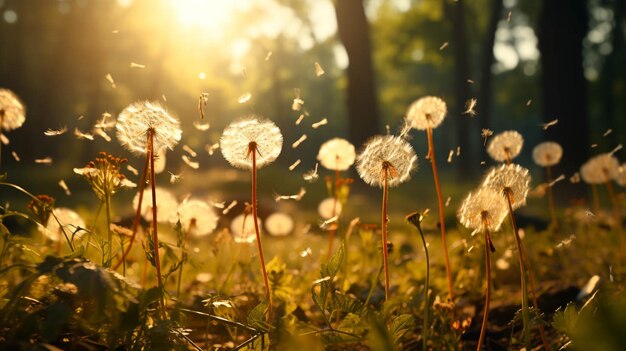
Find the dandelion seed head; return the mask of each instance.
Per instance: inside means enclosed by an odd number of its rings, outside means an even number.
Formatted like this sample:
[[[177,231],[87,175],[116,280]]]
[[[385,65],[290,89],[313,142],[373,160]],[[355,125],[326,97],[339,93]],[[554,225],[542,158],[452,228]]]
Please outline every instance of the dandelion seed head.
[[[563,150],[561,146],[555,142],[547,141],[539,144],[533,149],[533,159],[536,164],[542,167],[546,167],[555,165],[559,163],[561,158],[563,154]]]
[[[318,208],[318,213],[322,219],[327,220],[333,217],[341,215],[342,210],[342,206],[340,202],[335,200],[335,199],[331,197],[323,200],[319,203]]]
[[[411,145],[403,138],[390,135],[379,136],[372,138],[364,144],[363,151],[358,155],[356,167],[360,177],[369,185],[383,187],[384,183],[384,172],[387,172],[389,187],[394,187],[410,179],[410,175],[417,165],[417,156]]]
[[[406,118],[409,122],[412,128],[420,130],[433,129],[440,125],[447,113],[447,107],[445,102],[440,98],[431,96],[427,96],[419,99],[412,103],[409,107],[406,116]]]
[[[153,132],[153,149],[158,150],[165,147],[171,150],[180,141],[182,134],[179,120],[171,115],[158,102],[140,101],[129,105],[119,114],[116,126],[117,133],[117,137],[121,144],[130,151],[138,155],[146,154],[147,150],[147,133]]]
[[[354,145],[342,138],[333,138],[322,144],[318,153],[317,158],[322,166],[330,170],[339,171],[345,171],[355,162],[356,154]]]
[[[479,190],[467,195],[457,213],[457,217],[462,225],[477,232],[482,232],[486,229],[492,232],[498,231],[507,214],[507,207],[502,196],[493,190],[488,188],[482,188]]]
[[[213,208],[203,201],[193,199],[180,204],[177,211],[179,217],[171,222],[175,222],[179,219],[184,230],[190,230],[190,233],[196,236],[205,236],[213,232],[217,226],[218,221],[218,217],[214,211]],[[160,200],[157,194],[157,199]]]
[[[511,164],[509,165],[502,165],[491,169],[488,173],[483,182],[482,186],[493,190],[506,200],[506,196],[510,195],[512,208],[516,209],[526,204],[526,199],[529,191],[529,187],[531,178],[528,169],[516,164]]]
[[[231,221],[230,229],[233,237],[233,240],[238,243],[252,243],[256,241],[256,236],[253,217],[250,215],[240,214]],[[257,219],[260,228],[262,225],[262,221],[258,216]]]
[[[56,242],[62,238],[64,239],[63,234],[63,229],[71,240],[72,233],[76,232],[76,237],[80,237],[85,231],[76,231],[78,227],[82,228],[86,228],[85,222],[78,213],[71,209],[62,207],[59,207],[52,210],[54,216],[50,216],[47,222],[45,229],[41,232],[51,240]]]
[[[155,190],[156,194],[157,214],[157,222],[164,223],[175,221],[175,217],[178,209],[178,202],[175,196],[167,189],[160,187],[156,187]],[[141,214],[145,220],[152,221],[152,191],[145,191],[141,206]],[[139,193],[133,198],[133,208],[137,208],[139,200]]]
[[[516,131],[510,130],[501,133],[492,138],[487,147],[487,152],[495,161],[504,162],[509,161],[518,156],[522,148],[524,140],[521,134]]]
[[[615,177],[615,180],[617,184],[623,187],[626,187],[626,163],[623,163],[618,169],[618,171]]]
[[[25,121],[25,107],[19,98],[11,90],[0,88],[0,130],[10,131],[21,127]]]
[[[280,129],[271,121],[259,118],[255,116],[250,116],[232,123],[224,130],[220,140],[220,148],[225,159],[234,167],[244,169],[252,169],[252,157],[248,149],[253,142],[256,146],[256,167],[260,168],[269,164],[275,160],[279,155],[282,149],[283,139]]]
[[[614,179],[618,175],[620,166],[618,159],[609,153],[605,153],[593,157],[586,162],[580,169],[580,175],[585,182],[589,184],[604,184]]]
[[[293,231],[294,227],[294,221],[291,216],[285,213],[279,212],[275,212],[266,218],[265,223],[265,228],[267,229],[268,233],[274,236],[284,236],[288,235]]]

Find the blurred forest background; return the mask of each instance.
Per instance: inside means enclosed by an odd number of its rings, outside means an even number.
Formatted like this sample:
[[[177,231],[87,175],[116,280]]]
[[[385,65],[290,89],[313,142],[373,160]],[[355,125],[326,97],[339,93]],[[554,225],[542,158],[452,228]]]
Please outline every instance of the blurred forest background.
[[[88,132],[105,111],[115,116],[128,104],[139,99],[168,100],[164,103],[183,123],[183,143],[196,150],[202,168],[226,164],[219,155],[210,156],[203,148],[217,142],[225,125],[242,114],[258,113],[276,121],[285,134],[285,148],[278,164],[287,166],[301,158],[300,172],[313,167],[320,143],[334,136],[346,137],[358,146],[371,134],[399,130],[408,104],[423,95],[438,95],[448,102],[449,114],[443,125],[435,131],[440,163],[459,145],[461,154],[441,166],[451,180],[458,175],[471,182],[480,176],[487,160],[480,131],[518,129],[527,139],[520,163],[530,165],[532,146],[545,139],[558,140],[566,149],[560,172],[570,177],[591,153],[611,151],[626,135],[626,82],[625,1],[621,0],[183,0],[0,0],[0,85],[16,92],[27,105],[27,123],[20,129],[7,134],[12,143],[3,149],[2,172],[23,169],[21,184],[38,182],[43,172],[53,172],[57,179],[70,176],[72,167],[80,167],[102,150],[127,156],[115,141],[107,143],[97,135],[94,141],[76,139],[73,128]],[[424,132],[412,139],[425,166],[426,141]],[[167,161],[173,173],[182,166],[180,146]],[[208,93],[205,119],[201,121],[197,102],[201,93]],[[49,137],[43,131],[68,126],[65,135]],[[291,143],[305,133],[309,136],[299,149],[291,151]],[[33,163],[44,156],[53,158],[53,167]],[[192,122],[211,123],[209,131],[199,131]],[[465,106],[470,99],[476,99],[475,116]],[[310,125],[324,118],[330,123],[315,130]],[[298,111],[292,104],[297,97],[304,102]],[[299,127],[294,123],[302,113],[308,114]],[[544,130],[542,124],[558,119],[558,123]],[[21,163],[10,157],[10,149],[19,155]]]

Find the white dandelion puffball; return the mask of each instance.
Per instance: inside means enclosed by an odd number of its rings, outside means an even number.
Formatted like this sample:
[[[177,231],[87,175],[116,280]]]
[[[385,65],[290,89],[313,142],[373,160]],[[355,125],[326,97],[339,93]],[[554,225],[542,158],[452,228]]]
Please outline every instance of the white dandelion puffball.
[[[615,178],[616,183],[621,186],[626,187],[626,163],[624,163],[618,168],[618,172]]]
[[[318,208],[318,213],[322,219],[327,220],[333,217],[341,215],[342,210],[342,206],[340,202],[335,200],[335,199],[331,197],[323,200],[319,203]],[[333,213],[333,208],[334,210],[334,216]]]
[[[511,195],[511,205],[514,210],[526,204],[526,199],[528,194],[531,178],[528,169],[516,164],[511,164],[509,165],[502,165],[491,169],[488,173],[483,182],[482,186],[493,190],[502,196],[506,201],[506,196]]]
[[[42,230],[43,234],[53,241],[57,241],[63,238],[63,231],[63,229],[70,239],[75,232],[75,237],[80,237],[84,232],[83,230],[77,231],[78,227],[85,229],[86,225],[81,216],[73,210],[68,208],[60,207],[52,210],[54,216],[50,216],[46,225],[45,230]],[[61,226],[58,224],[61,223]]]
[[[162,223],[176,221],[176,215],[178,207],[178,202],[175,196],[167,189],[160,187],[155,187],[157,210],[157,222]],[[141,207],[141,216],[147,221],[152,221],[152,193],[149,188],[144,191]],[[139,200],[139,193],[133,198],[133,208],[137,208]]]
[[[167,147],[164,146],[159,149],[155,151],[154,170],[154,174],[158,174],[162,173],[165,169],[166,163],[166,159]]]
[[[21,101],[11,90],[0,88],[0,130],[4,130],[8,131],[16,129],[22,126],[25,121],[25,107]]]
[[[420,130],[433,129],[440,125],[447,113],[447,107],[445,102],[441,98],[430,96],[426,96],[417,100],[410,105],[406,114],[406,119],[412,128]]]
[[[265,228],[267,229],[268,233],[274,236],[284,236],[288,235],[293,231],[294,227],[294,221],[291,216],[290,216],[285,213],[275,212],[267,217],[265,221]]]
[[[345,171],[355,162],[356,154],[354,145],[342,138],[333,138],[322,144],[318,153],[317,158],[320,162],[321,165],[327,169],[337,171]]]
[[[187,230],[192,234],[196,236],[205,236],[213,232],[217,226],[218,221],[218,217],[212,207],[203,201],[191,199],[183,203],[179,206],[177,211],[178,215],[176,220],[171,222],[176,222],[179,218],[183,229],[183,230]],[[157,200],[159,200],[158,195],[157,196]]]
[[[471,229],[475,232],[482,232],[486,229],[492,232],[498,231],[508,212],[507,206],[502,196],[493,190],[488,188],[483,188],[475,192],[468,194],[458,211],[457,216],[461,224],[467,228]]]
[[[234,167],[244,169],[252,169],[252,157],[249,152],[249,147],[252,143],[256,143],[256,167],[260,168],[269,164],[275,160],[279,155],[282,148],[283,138],[280,129],[271,121],[251,116],[232,123],[224,130],[220,140],[220,149],[225,159]]]
[[[403,138],[390,135],[376,136],[372,138],[364,144],[363,151],[358,155],[356,167],[360,177],[369,185],[383,187],[384,185],[384,173],[386,168],[389,187],[394,187],[410,179],[410,174],[417,164],[417,156],[411,145]]]
[[[121,144],[130,151],[139,155],[147,153],[147,136],[150,130],[153,134],[153,148],[154,152],[164,147],[171,149],[180,141],[182,134],[179,120],[168,113],[158,102],[141,101],[130,104],[119,115],[116,126],[117,133],[117,137]]]
[[[542,167],[546,167],[555,165],[559,163],[563,154],[563,150],[559,143],[549,141],[538,144],[533,150],[533,159],[536,164]]]
[[[231,221],[230,229],[233,237],[233,240],[238,243],[252,243],[256,241],[256,235],[253,217],[250,215],[240,214]],[[261,218],[257,217],[259,228],[261,228],[262,224]]]
[[[580,173],[584,181],[589,184],[604,184],[614,179],[618,175],[620,166],[616,157],[609,153],[605,153],[593,157],[586,162],[580,169]]]
[[[511,130],[500,133],[492,138],[487,148],[488,153],[495,161],[502,162],[510,161],[520,154],[524,140],[521,134],[516,131]]]

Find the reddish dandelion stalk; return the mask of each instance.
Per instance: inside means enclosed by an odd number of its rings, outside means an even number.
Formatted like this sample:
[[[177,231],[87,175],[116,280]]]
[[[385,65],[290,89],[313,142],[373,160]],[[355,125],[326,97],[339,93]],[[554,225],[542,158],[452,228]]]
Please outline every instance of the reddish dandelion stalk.
[[[383,187],[381,227],[382,227],[382,239],[383,261],[385,284],[385,301],[388,301],[389,295],[389,275],[388,260],[387,237],[387,219],[388,197],[388,183],[390,167],[392,167],[388,162],[384,162],[382,167],[383,173]]]
[[[150,181],[152,197],[152,214],[153,236],[153,246],[154,244],[153,252],[157,277],[158,286],[161,291],[159,303],[160,303],[161,316],[165,319],[165,312],[164,289],[162,280],[160,259],[159,250],[159,244],[157,226],[158,228],[157,217],[157,210],[155,178],[154,165],[154,152],[153,143],[154,131],[150,129],[147,134],[148,136],[148,155],[150,162]]]
[[[484,342],[488,320],[489,309],[491,292],[491,273],[490,264],[491,242],[489,229],[487,224],[485,224],[483,229],[484,233],[485,243],[485,261],[486,283],[487,283],[486,290],[484,312],[479,339],[476,351],[481,351]]]

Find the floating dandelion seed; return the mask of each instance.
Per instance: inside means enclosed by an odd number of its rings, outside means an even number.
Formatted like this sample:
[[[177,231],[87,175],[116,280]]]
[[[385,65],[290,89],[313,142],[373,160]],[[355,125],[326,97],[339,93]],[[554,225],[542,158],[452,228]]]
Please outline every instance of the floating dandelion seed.
[[[93,131],[93,133],[99,136],[105,140],[105,141],[109,142],[112,140],[110,136],[103,130],[99,128],[94,128]]]
[[[481,137],[484,139],[484,145],[486,145],[487,140],[492,134],[493,136],[493,131],[489,129],[482,129],[481,133]]]
[[[603,184],[608,182],[615,178],[618,173],[620,165],[618,160],[609,153],[604,153],[590,159],[580,168],[580,173],[584,181],[589,184]]]
[[[323,119],[317,122],[312,124],[312,128],[315,129],[319,128],[321,126],[329,124],[327,118],[323,118]]]
[[[77,128],[74,129],[74,134],[79,140],[82,139],[86,139],[92,141],[94,140],[94,136],[91,134],[82,132]]]
[[[138,176],[138,170],[130,165],[127,165],[126,168],[127,170],[133,174],[133,175]]]
[[[440,52],[441,51],[447,48],[449,44],[448,42],[444,42],[439,48]]]
[[[51,165],[53,163],[53,159],[50,157],[44,157],[46,158],[35,159],[34,162],[38,164]]]
[[[291,200],[300,201],[302,198],[306,193],[306,189],[303,187],[301,187],[298,193],[293,195],[282,195],[276,194],[274,197],[275,201],[278,202],[282,200]]]
[[[158,201],[157,208],[157,222],[164,223],[171,222],[172,217],[176,215],[176,211],[178,207],[178,202],[173,194],[167,189],[157,186],[155,190]],[[152,221],[152,197],[151,192],[147,192],[148,200],[142,201],[141,208],[141,215],[148,221]],[[133,198],[133,207],[137,208],[139,200],[139,193]]]
[[[133,62],[130,63],[130,68],[136,68],[143,69],[147,66]]]
[[[62,178],[58,183],[58,184],[67,196],[70,196],[71,194],[71,192],[65,181]]]
[[[292,144],[292,148],[294,149],[298,147],[307,139],[307,135],[305,134],[304,133],[301,137]]]
[[[182,227],[190,233],[196,236],[205,236],[213,232],[217,226],[218,221],[218,217],[210,206],[206,202],[192,199],[181,204],[177,209],[178,217],[171,218],[171,223],[174,223],[180,219]]]
[[[318,213],[322,219],[327,220],[340,215],[342,211],[342,206],[340,202],[335,200],[334,198],[330,197],[322,200],[318,206]]]
[[[14,151],[11,152],[13,153],[11,153],[16,162],[20,162],[21,160],[18,154]]]
[[[231,221],[230,229],[233,237],[233,240],[238,243],[252,243],[256,241],[255,228],[253,219],[251,215],[240,214]],[[260,218],[257,217],[258,224],[261,226],[262,222]]]
[[[505,199],[510,196],[511,201],[511,205],[514,210],[526,204],[526,198],[529,190],[529,186],[531,178],[528,169],[516,164],[510,164],[508,165],[502,165],[491,169],[485,178],[482,184],[483,187],[492,189]]]
[[[25,107],[19,98],[11,90],[0,88],[0,131],[10,131],[21,127],[25,121]]]
[[[595,144],[591,144],[590,147],[591,148],[595,148],[599,145],[597,144],[593,143]]]
[[[472,98],[472,99],[467,100],[465,104],[465,111],[461,114],[466,114],[470,116],[471,117],[473,117],[477,115],[477,113],[475,110],[475,109],[477,105],[477,99]]]
[[[190,157],[197,157],[197,153],[190,147],[187,145],[183,145],[182,149],[190,155]]]
[[[252,94],[248,92],[247,92],[243,94],[238,98],[238,103],[242,104],[250,101],[252,97]]]
[[[363,151],[358,155],[356,167],[360,177],[369,185],[374,186],[383,187],[383,174],[385,171],[389,173],[388,186],[393,187],[398,185],[410,179],[410,174],[417,165],[417,156],[410,144],[400,137],[386,135],[384,136],[375,136],[368,141],[364,145]]]
[[[452,158],[454,155],[454,150],[451,149],[449,152],[449,153],[448,157],[447,162],[450,163],[452,162]]]
[[[474,233],[486,231],[493,232],[498,231],[507,214],[507,206],[502,196],[491,188],[483,188],[473,193],[469,193],[462,203],[457,214],[458,219],[463,226],[474,231]]]
[[[466,81],[468,82],[466,83],[473,84],[475,83],[475,81],[471,79],[467,79]]]
[[[606,130],[604,134],[603,132],[603,137],[605,137],[609,135],[613,132],[613,130],[609,128],[609,129]]]
[[[235,200],[233,200],[227,207],[223,209],[222,214],[225,215],[226,215],[239,203]]]
[[[527,100],[526,105],[528,108],[532,103],[532,99],[528,99],[530,100]]]
[[[510,163],[521,151],[524,140],[521,134],[515,131],[512,130],[501,133],[492,138],[487,148],[488,154],[496,161]]]
[[[141,101],[130,104],[119,115],[116,126],[117,132],[117,137],[121,144],[130,151],[138,155],[142,155],[147,153],[148,141],[146,135],[152,132],[153,146],[153,150],[158,150],[165,147],[171,150],[181,139],[182,133],[179,120],[171,116],[158,102]]]
[[[295,125],[300,125],[300,124],[304,118],[305,116],[305,114],[300,114],[298,118],[295,122]]]
[[[299,159],[297,160],[293,163],[293,164],[288,167],[289,171],[293,171],[301,162],[301,160]]]
[[[294,221],[291,216],[287,214],[279,212],[275,212],[266,218],[265,223],[265,228],[267,229],[268,233],[274,236],[287,236],[293,231],[294,227]]]
[[[193,169],[199,169],[199,162],[193,161],[190,157],[186,155],[182,155],[182,159],[186,165]]]
[[[51,240],[57,242],[63,237],[63,230],[67,233],[71,241],[71,236],[79,238],[85,231],[77,229],[82,228],[86,228],[86,224],[80,215],[72,209],[61,207],[59,207],[52,210],[54,216],[49,216],[45,229],[41,232]]]
[[[299,87],[294,89],[295,97],[292,103],[292,110],[295,111],[300,111],[302,108],[303,103],[304,105],[304,100],[301,99],[300,91]]]
[[[110,74],[106,74],[105,79],[111,84],[112,88],[116,88],[116,85],[114,80],[111,74],[109,73]]]
[[[251,116],[230,124],[224,131],[221,138],[220,143],[221,150],[224,157],[233,167],[244,169],[252,169],[252,162],[249,147],[253,142],[257,150],[256,155],[256,165],[258,169],[269,164],[275,160],[281,152],[283,139],[280,129],[272,122],[268,120],[261,119],[255,116]]]
[[[538,125],[540,126],[544,129],[542,130],[547,130],[548,128],[557,124],[558,123],[558,119],[555,119],[546,123]]]
[[[447,107],[445,102],[440,98],[431,96],[427,96],[417,100],[410,105],[406,114],[406,118],[410,123],[411,127],[420,130],[433,129],[440,125],[447,113]]]
[[[44,133],[45,136],[58,136],[63,134],[67,132],[68,129],[67,126],[64,126],[59,129],[55,130],[51,129],[47,129]]]
[[[272,56],[273,52],[272,54],[272,51],[268,51],[267,55],[266,53],[265,61],[269,61]]]
[[[104,112],[101,117],[102,118],[98,119],[94,127],[95,128],[101,129],[107,131],[115,127],[116,123],[116,121],[110,113]]]
[[[306,173],[303,174],[303,179],[308,182],[311,183],[315,182],[319,178],[318,169],[319,163],[316,163],[314,169],[306,172]]]
[[[1,144],[6,145],[7,145],[11,142],[10,141],[4,134],[0,133],[0,140]]]
[[[343,138],[333,138],[322,144],[318,153],[317,158],[321,165],[329,170],[340,171],[344,171],[354,164],[356,157],[355,146]]]
[[[536,164],[542,167],[546,167],[555,165],[559,163],[562,157],[563,153],[563,149],[559,144],[555,142],[548,141],[538,144],[533,150],[533,159]]]
[[[321,66],[318,62],[315,62],[314,67],[315,65],[315,72],[317,77],[319,77],[325,74],[325,72]]]
[[[197,121],[195,121],[192,123],[195,128],[200,131],[206,131],[210,128],[210,124],[208,123],[203,124]]]
[[[174,184],[179,182],[182,178],[182,173],[180,174],[174,174],[170,172],[168,172],[170,175],[170,184]]]
[[[612,155],[619,151],[624,147],[622,146],[624,145],[620,144],[618,145],[613,149],[608,153]]]
[[[205,150],[206,150],[208,154],[212,156],[214,154],[215,150],[219,148],[219,143],[214,143],[216,144],[209,145],[205,145]]]

